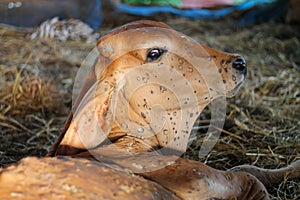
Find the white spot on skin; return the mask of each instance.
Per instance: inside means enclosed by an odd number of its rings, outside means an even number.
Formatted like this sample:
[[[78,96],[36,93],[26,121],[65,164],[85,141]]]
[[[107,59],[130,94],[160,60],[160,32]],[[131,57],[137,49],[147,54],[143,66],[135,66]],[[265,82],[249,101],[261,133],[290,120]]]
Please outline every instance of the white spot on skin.
[[[193,71],[193,67],[191,66],[188,67],[188,72],[192,73]]]
[[[132,163],[132,166],[136,168],[137,169],[141,170],[144,169],[144,166],[141,165],[136,163]]]
[[[231,189],[229,188],[224,186],[224,184],[222,184],[218,181],[215,181],[211,178],[205,178],[205,180],[208,184],[208,189],[209,187],[208,191],[213,191],[217,194],[225,194]],[[228,183],[227,185],[229,185]]]
[[[77,186],[67,184],[63,184],[62,186],[62,190],[63,189],[72,193],[77,193],[81,191],[77,188],[75,187]]]
[[[128,127],[129,126],[125,123],[122,123],[121,127],[122,125],[122,127],[127,129]]]
[[[140,127],[136,130],[140,133],[143,133],[144,132],[144,128],[142,127]]]
[[[112,46],[110,45],[103,45],[102,47],[102,51],[105,53],[112,53],[114,50]]]
[[[24,197],[24,194],[21,192],[12,192],[11,191],[10,196],[15,197],[20,197],[18,198],[23,197]]]
[[[135,191],[135,188],[132,186],[125,185],[121,185],[120,188],[121,189],[127,193],[129,194]]]

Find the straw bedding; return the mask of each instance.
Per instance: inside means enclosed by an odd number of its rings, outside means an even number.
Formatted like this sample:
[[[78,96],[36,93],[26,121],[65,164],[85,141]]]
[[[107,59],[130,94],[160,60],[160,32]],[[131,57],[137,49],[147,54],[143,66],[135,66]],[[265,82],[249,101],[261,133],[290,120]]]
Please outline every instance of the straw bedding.
[[[253,164],[257,166],[268,168],[276,168],[284,166],[300,158],[300,105],[300,54],[299,27],[280,23],[268,23],[244,27],[238,27],[230,21],[211,21],[191,20],[169,17],[166,22],[177,30],[190,36],[201,43],[225,51],[236,52],[246,57],[249,68],[249,73],[245,84],[236,97],[228,100],[226,120],[220,139],[208,156],[200,160],[211,166],[220,169],[227,169],[240,164]],[[55,140],[66,118],[72,103],[72,86],[77,70],[85,57],[95,45],[79,41],[64,41],[41,39],[29,40],[27,37],[31,30],[21,30],[1,25],[0,30],[0,132],[0,165],[4,166],[16,162],[22,158],[30,155],[43,156]],[[184,156],[193,159],[199,160],[198,153],[209,122],[210,109],[208,108],[200,115],[198,128],[192,134],[193,141]],[[286,180],[270,191],[272,199],[300,199],[300,182]],[[100,34],[112,28],[114,24],[105,22]]]

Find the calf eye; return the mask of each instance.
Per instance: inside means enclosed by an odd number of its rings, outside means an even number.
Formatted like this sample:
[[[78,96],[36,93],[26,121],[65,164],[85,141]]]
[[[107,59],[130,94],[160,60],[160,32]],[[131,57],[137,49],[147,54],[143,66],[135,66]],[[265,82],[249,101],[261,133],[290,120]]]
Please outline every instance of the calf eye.
[[[166,51],[165,49],[157,48],[153,48],[152,50],[151,48],[148,52],[146,61],[149,62],[155,61],[156,60],[161,57],[162,54]]]

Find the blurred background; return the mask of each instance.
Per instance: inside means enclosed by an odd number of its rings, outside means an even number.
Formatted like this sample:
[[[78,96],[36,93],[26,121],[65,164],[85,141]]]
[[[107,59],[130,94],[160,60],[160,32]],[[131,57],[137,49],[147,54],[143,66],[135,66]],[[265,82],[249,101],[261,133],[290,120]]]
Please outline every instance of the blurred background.
[[[85,22],[95,29],[101,28],[102,20],[111,19],[107,13],[109,12],[119,19],[122,18],[122,15],[116,15],[117,12],[143,16],[149,16],[160,15],[163,13],[168,13],[180,16],[184,16],[193,19],[218,19],[231,16],[237,20],[239,24],[243,25],[253,23],[282,19],[288,22],[299,22],[299,1],[295,0],[171,0],[167,1],[163,0],[93,0],[86,1],[82,0],[20,0],[18,1],[0,0],[0,23],[10,24],[21,27],[34,27],[46,20],[55,17],[59,17],[60,19],[73,18],[79,19]],[[105,9],[101,8],[105,5]]]
[[[218,143],[206,158],[200,160],[210,166],[224,170],[240,164],[251,164],[266,168],[278,168],[287,165],[300,158],[300,27],[300,0],[172,0],[168,1],[158,0],[23,0],[14,1],[0,0],[0,147],[0,168],[16,162],[26,156],[44,156],[57,137],[72,106],[72,92],[75,75],[83,60],[96,45],[97,38],[114,28],[134,20],[147,19],[163,21],[176,30],[191,37],[200,43],[222,51],[239,53],[246,58],[249,68],[247,80],[238,95],[228,101],[225,126]],[[210,111],[209,106],[200,116],[191,135],[191,143],[184,157],[199,160],[198,153],[210,121]],[[287,180],[269,191],[272,199],[300,199],[300,181]]]

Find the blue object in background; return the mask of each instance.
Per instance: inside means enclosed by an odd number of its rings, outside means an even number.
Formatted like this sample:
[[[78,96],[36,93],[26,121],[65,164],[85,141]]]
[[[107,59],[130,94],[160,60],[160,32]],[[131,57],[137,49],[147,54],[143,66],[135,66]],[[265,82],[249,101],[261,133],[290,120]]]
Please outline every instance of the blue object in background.
[[[193,9],[178,9],[173,7],[165,6],[132,6],[126,5],[121,3],[115,4],[116,9],[123,12],[136,15],[151,16],[155,14],[164,12],[186,17],[193,19],[218,19],[224,17],[237,11],[246,11],[252,8],[261,8],[275,4],[280,7],[285,7],[280,5],[274,0],[250,0],[234,6],[224,8],[217,10],[213,10],[197,8]],[[264,14],[261,12],[255,12],[251,11],[250,14],[246,15],[244,19],[241,19],[240,24],[253,23],[257,20],[258,14]],[[278,16],[282,14],[283,10],[281,9],[277,9],[279,13],[272,12],[273,15]],[[283,3],[287,4],[287,1],[277,1]],[[268,19],[270,18],[269,14],[265,13]],[[275,8],[272,5],[271,8]],[[269,12],[270,10],[266,11]]]
[[[286,0],[278,0],[273,3],[264,5],[258,9],[253,10],[245,14],[239,22],[240,25],[253,24],[259,22],[267,21],[272,20],[277,20],[285,16],[288,10],[288,1]]]
[[[88,24],[94,29],[99,29],[101,25],[103,17],[101,4],[101,0],[94,0],[94,2],[92,6],[91,5],[90,14],[85,21]],[[91,0],[87,1],[83,1],[86,2],[90,2]]]
[[[4,23],[21,27],[33,27],[38,25],[44,21],[57,16],[61,19],[70,18],[80,19],[89,25],[94,29],[99,29],[102,23],[103,18],[102,5],[101,0],[38,0],[35,1],[21,0],[16,3],[7,1],[5,2],[0,2],[0,23]],[[224,8],[217,10],[202,9],[198,8],[192,9],[179,9],[168,6],[131,6],[124,4],[120,0],[113,4],[116,10],[130,14],[146,16],[152,16],[158,13],[169,13],[194,19],[218,19],[237,12],[244,13],[240,15],[238,20],[240,25],[251,24],[258,22],[281,18],[286,13],[288,1],[286,0],[249,0],[234,6]],[[113,2],[117,1],[109,0]]]

